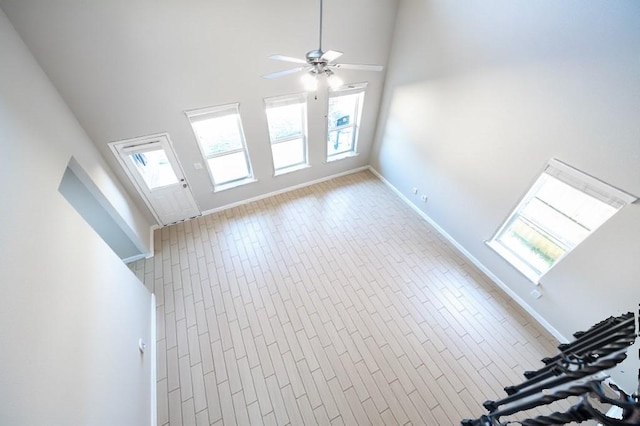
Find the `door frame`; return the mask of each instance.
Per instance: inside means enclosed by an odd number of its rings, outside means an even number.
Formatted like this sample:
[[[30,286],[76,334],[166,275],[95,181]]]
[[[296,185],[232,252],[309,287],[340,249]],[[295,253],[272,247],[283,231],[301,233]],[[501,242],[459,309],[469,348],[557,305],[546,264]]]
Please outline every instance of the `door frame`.
[[[189,191],[200,216],[202,212],[196,201],[192,191],[191,186],[185,174],[181,163],[177,156],[170,138],[169,134],[165,132],[112,142],[108,143],[109,147],[131,183],[140,196],[160,227],[169,225],[163,223],[148,197],[137,181],[136,177],[132,174],[121,153],[120,149],[132,145],[141,145],[159,142],[162,144],[165,143],[169,148],[178,168],[175,172],[179,173],[187,186],[185,189]]]

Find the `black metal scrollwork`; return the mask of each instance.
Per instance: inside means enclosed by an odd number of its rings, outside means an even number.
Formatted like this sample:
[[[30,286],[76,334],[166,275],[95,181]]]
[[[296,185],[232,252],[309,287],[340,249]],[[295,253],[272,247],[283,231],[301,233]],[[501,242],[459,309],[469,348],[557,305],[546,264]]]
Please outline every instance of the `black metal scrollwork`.
[[[571,423],[580,423],[587,420],[596,420],[605,426],[640,426],[640,394],[628,395],[614,385],[610,386],[620,395],[616,399],[608,397],[605,393],[602,382],[607,376],[603,373],[617,365],[625,359],[628,348],[633,344],[637,335],[636,330],[635,315],[631,312],[615,317],[610,317],[596,324],[586,331],[574,332],[575,341],[558,346],[559,353],[553,357],[542,359],[544,366],[536,371],[526,371],[524,375],[526,380],[520,384],[503,388],[508,396],[499,400],[484,401],[483,405],[489,413],[474,420],[466,419],[461,422],[461,426],[504,426],[512,424],[532,426],[561,425]],[[501,422],[501,418],[575,396],[580,397],[580,401],[565,412],[554,412],[550,414],[522,420],[514,420]],[[611,418],[592,405],[592,399],[608,406],[616,406],[622,409],[622,419]],[[640,371],[638,378],[640,393]]]

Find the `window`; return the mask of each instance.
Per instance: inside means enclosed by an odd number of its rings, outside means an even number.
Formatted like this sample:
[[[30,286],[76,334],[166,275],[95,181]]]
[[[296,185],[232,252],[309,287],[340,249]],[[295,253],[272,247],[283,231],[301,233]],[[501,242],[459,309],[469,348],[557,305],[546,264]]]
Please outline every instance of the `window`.
[[[514,211],[488,244],[492,248],[532,281],[535,283],[559,261],[625,205],[633,202],[637,199],[557,160],[552,160]]]
[[[344,88],[330,91],[328,110],[327,157],[327,161],[331,161],[347,157],[356,154],[357,140],[366,84],[359,84],[357,85],[349,85]]]
[[[178,183],[178,179],[168,158],[165,151],[162,147],[153,146],[153,149],[148,149],[143,151],[139,151],[129,154],[131,160],[150,190]]]
[[[276,175],[296,170],[307,165],[306,105],[306,94],[265,99],[267,117],[274,169]]]
[[[232,104],[223,106],[200,109],[186,112],[196,137],[203,156],[206,160],[208,169],[214,185],[214,190],[221,190],[254,181],[238,108],[238,104]]]

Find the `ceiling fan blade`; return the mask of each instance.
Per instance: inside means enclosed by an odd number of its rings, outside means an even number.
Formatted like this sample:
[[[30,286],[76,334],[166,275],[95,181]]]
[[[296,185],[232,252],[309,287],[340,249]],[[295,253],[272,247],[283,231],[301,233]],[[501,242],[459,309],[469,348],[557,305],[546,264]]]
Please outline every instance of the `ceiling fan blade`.
[[[275,72],[264,75],[261,77],[268,79],[272,79],[296,73],[304,70],[310,67],[296,67],[298,68],[289,69]]]
[[[380,65],[360,64],[330,64],[331,67],[342,69],[354,70],[373,71],[382,71],[384,67]]]
[[[307,62],[306,60],[292,57],[283,55],[276,54],[278,55],[272,55],[268,57],[270,59],[288,62],[306,64]]]
[[[344,54],[342,52],[330,50],[328,51],[323,53],[320,59],[324,60],[328,62],[332,62]]]

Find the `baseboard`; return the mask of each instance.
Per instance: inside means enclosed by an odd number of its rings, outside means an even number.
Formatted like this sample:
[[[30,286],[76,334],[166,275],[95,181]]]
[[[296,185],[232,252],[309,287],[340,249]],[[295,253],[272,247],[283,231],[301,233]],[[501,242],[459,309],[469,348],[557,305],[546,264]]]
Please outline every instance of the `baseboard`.
[[[154,242],[154,234],[155,230],[159,229],[162,227],[159,225],[155,224],[150,227],[149,247],[150,251],[150,252],[145,255],[145,258],[148,259],[153,257],[155,253]]]
[[[126,264],[128,264],[134,262],[138,260],[144,259],[149,257],[148,254],[141,254],[133,256],[127,258],[121,260]]]
[[[397,195],[404,202],[417,213],[439,233],[445,238],[461,253],[480,270],[496,285],[503,291],[561,343],[566,343],[570,341],[546,320],[488,268],[470,253],[430,217],[413,203],[403,194],[388,181],[375,169],[371,166],[368,166],[369,170]]]
[[[151,364],[151,380],[150,423],[151,426],[157,426],[157,347],[156,343],[157,335],[156,306],[155,294],[151,293],[151,323],[150,342],[148,342],[148,347],[150,348]]]
[[[318,179],[300,184],[288,187],[275,191],[264,194],[233,203],[228,204],[223,206],[201,212],[203,216],[204,216],[216,213],[253,202],[299,189],[323,182],[343,176],[359,172],[371,168],[368,166],[361,167]]]

